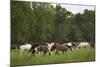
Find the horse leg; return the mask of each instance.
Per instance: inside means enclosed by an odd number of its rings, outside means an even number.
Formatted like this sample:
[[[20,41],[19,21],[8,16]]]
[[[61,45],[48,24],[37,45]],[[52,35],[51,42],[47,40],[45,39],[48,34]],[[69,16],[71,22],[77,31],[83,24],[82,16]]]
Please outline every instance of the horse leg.
[[[61,51],[64,53],[62,54],[66,54],[66,50]]]
[[[40,56],[41,52],[41,51],[39,51],[38,53]]]
[[[21,54],[21,56],[24,50],[22,49],[20,50]]]
[[[84,49],[88,47],[86,46],[84,46]]]
[[[49,52],[49,57],[51,54],[51,52]]]
[[[78,49],[81,49],[81,47],[78,47]]]
[[[55,54],[57,55],[58,54],[58,50],[57,49]]]
[[[67,50],[66,52],[65,50],[65,56],[66,54]]]
[[[68,49],[68,47],[65,51],[65,55],[66,53]]]
[[[65,53],[64,49],[63,52],[62,50],[63,54]]]
[[[65,56],[66,54],[66,49],[64,52]]]
[[[70,47],[69,48],[72,52],[72,47]]]
[[[44,55],[42,56],[45,56],[47,51],[44,51]]]
[[[32,55],[35,55],[35,50],[33,50],[32,53]]]

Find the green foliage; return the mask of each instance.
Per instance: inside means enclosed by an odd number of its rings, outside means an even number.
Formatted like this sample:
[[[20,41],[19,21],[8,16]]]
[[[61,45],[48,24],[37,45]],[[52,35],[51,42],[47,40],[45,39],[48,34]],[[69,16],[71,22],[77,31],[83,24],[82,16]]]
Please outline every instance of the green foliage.
[[[84,12],[83,14],[77,13],[78,14],[74,14],[71,12],[66,10],[66,9],[59,5],[56,5],[56,7],[53,6],[49,3],[45,3],[33,2],[32,5],[32,9],[30,6],[30,2],[16,1],[11,1],[11,43],[17,43],[34,42],[49,42],[55,41],[59,42],[62,41],[66,42],[73,41],[90,41],[94,42],[95,40],[95,11],[91,10],[84,10]]]

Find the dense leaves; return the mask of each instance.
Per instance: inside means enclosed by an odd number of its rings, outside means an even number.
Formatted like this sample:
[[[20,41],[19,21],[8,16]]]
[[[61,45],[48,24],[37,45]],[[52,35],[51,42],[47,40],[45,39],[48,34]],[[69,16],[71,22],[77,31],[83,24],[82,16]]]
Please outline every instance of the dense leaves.
[[[74,14],[71,12],[66,10],[66,9],[59,5],[56,5],[56,7],[49,3],[44,3],[34,2],[32,3],[28,2],[24,2],[12,1],[11,4],[11,43],[17,43],[34,42],[53,42],[51,41],[57,42],[61,42],[78,41],[90,41],[94,42],[95,40],[95,11],[93,10],[89,10],[85,9],[83,14],[77,13],[78,14]],[[31,5],[33,6],[30,6]]]

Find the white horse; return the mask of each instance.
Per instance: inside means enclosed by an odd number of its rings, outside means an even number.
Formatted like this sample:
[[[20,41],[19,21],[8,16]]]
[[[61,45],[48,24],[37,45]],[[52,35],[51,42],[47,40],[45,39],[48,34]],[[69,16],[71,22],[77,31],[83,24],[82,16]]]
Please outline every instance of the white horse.
[[[81,42],[77,45],[78,49],[85,47],[83,48],[90,48],[90,44],[87,42]]]
[[[27,43],[24,45],[20,45],[19,48],[21,52],[21,55],[23,51],[29,51],[31,49],[32,45]]]

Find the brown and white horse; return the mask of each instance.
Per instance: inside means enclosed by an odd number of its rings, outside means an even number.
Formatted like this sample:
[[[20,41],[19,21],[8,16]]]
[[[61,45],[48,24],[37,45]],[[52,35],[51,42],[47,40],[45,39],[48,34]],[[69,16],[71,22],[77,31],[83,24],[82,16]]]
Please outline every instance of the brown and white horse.
[[[65,44],[67,45],[69,50],[73,51],[74,48],[76,48],[76,42],[69,42]]]
[[[68,48],[67,44],[66,46],[67,43],[56,43],[55,46],[56,46],[55,51],[56,49],[56,54],[58,54],[60,50],[61,52],[62,50],[63,55],[65,52],[65,55]]]
[[[49,55],[51,55],[51,51],[55,50],[54,49],[54,45],[56,44],[52,43],[41,43],[43,44],[33,45],[32,50],[31,48],[33,55],[35,52],[38,53],[43,52],[44,54],[45,56],[48,51]]]

